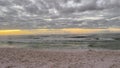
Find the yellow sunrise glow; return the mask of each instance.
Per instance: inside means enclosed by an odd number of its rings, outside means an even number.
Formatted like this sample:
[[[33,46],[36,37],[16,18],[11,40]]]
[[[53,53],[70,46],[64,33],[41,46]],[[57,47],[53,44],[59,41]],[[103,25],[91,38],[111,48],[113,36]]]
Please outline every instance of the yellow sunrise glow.
[[[120,28],[115,28],[101,29],[95,29],[81,28],[64,28],[62,29],[27,29],[29,30],[25,29],[19,29],[5,30],[0,30],[0,35],[29,35],[42,34],[84,34],[95,33],[108,32],[120,32]]]

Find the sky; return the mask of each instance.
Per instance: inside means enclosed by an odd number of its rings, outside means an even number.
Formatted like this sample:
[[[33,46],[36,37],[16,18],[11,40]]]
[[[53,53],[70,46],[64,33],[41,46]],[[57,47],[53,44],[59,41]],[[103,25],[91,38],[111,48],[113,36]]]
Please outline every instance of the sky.
[[[120,0],[0,0],[0,29],[29,29],[50,28],[54,29],[59,28],[119,28],[120,26]]]
[[[93,34],[106,33],[120,33],[120,29],[118,28],[111,28],[103,29],[99,29],[95,28],[97,29],[93,29],[87,28],[89,29],[79,28],[64,28],[60,29],[29,29],[31,30],[25,29],[20,30],[22,29],[11,29],[7,30],[9,29],[5,30],[0,30],[0,36],[16,35],[45,35],[58,34],[79,34],[84,35],[89,34]]]

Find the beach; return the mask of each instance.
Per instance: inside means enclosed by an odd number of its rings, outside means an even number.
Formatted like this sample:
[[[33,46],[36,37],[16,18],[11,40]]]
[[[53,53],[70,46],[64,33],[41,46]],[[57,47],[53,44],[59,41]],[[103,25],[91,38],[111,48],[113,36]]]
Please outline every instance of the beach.
[[[16,48],[0,48],[0,68],[119,68],[120,66],[120,50],[103,50],[87,49],[77,49],[79,50],[73,49],[67,49],[69,50],[65,49],[32,49]]]

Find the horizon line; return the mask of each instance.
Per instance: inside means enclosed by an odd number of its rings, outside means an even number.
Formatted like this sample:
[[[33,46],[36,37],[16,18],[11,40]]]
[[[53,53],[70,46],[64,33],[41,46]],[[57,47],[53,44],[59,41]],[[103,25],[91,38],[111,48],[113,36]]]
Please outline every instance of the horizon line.
[[[120,32],[120,28],[104,28],[106,29],[102,28],[103,29],[98,28],[94,29],[96,28],[92,29],[94,28],[68,28],[54,29],[49,29],[46,28],[42,29],[7,29],[3,30],[5,29],[0,30],[0,35],[30,35],[43,34],[83,34],[96,33],[100,33],[113,32]]]

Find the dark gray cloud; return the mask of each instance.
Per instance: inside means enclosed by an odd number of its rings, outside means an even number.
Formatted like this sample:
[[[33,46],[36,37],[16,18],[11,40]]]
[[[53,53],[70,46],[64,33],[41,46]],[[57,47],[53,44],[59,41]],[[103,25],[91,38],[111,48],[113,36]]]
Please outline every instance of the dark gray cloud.
[[[80,27],[86,27],[95,28],[100,27],[98,28],[116,27],[120,27],[120,0],[0,0],[0,27],[1,29],[12,28],[48,28],[63,28]]]

